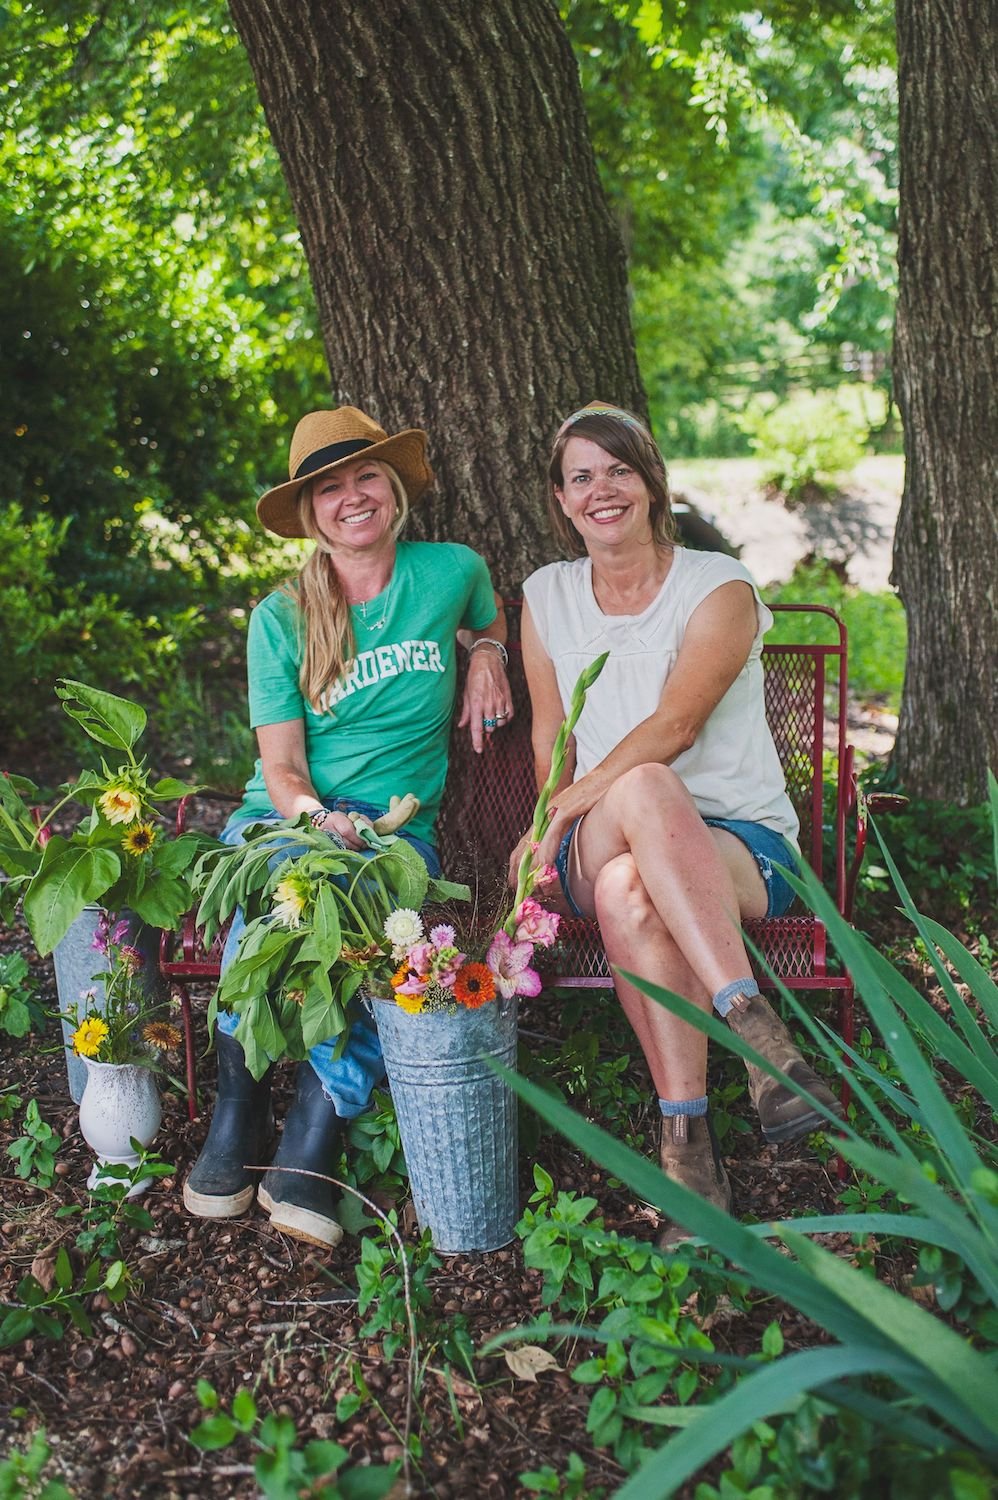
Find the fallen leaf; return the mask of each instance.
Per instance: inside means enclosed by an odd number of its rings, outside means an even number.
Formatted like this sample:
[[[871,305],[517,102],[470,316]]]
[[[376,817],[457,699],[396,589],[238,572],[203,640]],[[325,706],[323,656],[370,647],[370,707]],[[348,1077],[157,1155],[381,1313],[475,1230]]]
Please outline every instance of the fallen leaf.
[[[536,1382],[538,1374],[550,1370],[557,1370],[561,1368],[550,1351],[539,1346],[531,1345],[525,1345],[505,1350],[504,1355],[507,1365],[518,1379],[532,1382]]]

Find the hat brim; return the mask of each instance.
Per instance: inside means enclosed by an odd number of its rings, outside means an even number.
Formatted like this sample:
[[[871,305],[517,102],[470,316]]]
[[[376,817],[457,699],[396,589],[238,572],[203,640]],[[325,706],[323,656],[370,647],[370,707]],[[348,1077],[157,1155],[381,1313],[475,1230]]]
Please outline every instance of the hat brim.
[[[257,501],[256,512],[262,525],[276,535],[287,538],[301,538],[305,536],[299,513],[298,499],[303,486],[341,466],[362,459],[376,459],[389,464],[396,470],[405,488],[410,505],[414,504],[432,484],[434,477],[426,456],[426,433],[419,429],[407,429],[322,467],[303,477],[290,480],[265,492]]]

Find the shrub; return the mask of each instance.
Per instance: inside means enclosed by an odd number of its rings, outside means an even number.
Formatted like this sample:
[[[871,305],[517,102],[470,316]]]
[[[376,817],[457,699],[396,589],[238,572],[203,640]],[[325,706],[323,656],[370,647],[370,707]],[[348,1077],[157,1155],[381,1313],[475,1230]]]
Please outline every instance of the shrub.
[[[864,454],[872,422],[849,388],[830,392],[793,391],[783,403],[773,406],[758,400],[749,403],[740,419],[744,431],[748,434],[751,448],[763,462],[763,481],[773,485],[791,499],[805,499],[813,489],[826,490],[834,487]]]
[[[826,562],[799,564],[788,582],[767,596],[770,604],[817,603],[833,608],[843,620],[848,633],[850,685],[854,694],[862,699],[881,696],[896,713],[903,684],[907,641],[906,617],[900,600],[892,592],[867,592],[843,581]],[[830,625],[817,615],[795,614],[778,620],[767,638],[767,642],[794,641],[817,644],[830,640]]]

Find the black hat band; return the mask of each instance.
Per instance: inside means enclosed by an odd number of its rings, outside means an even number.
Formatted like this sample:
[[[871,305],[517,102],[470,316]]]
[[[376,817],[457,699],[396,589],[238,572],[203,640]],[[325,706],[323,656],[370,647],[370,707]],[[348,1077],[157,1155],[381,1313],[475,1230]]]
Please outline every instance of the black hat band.
[[[364,439],[353,439],[329,445],[317,450],[306,458],[297,469],[293,477],[295,481],[304,478],[322,468],[374,446],[372,441]]]

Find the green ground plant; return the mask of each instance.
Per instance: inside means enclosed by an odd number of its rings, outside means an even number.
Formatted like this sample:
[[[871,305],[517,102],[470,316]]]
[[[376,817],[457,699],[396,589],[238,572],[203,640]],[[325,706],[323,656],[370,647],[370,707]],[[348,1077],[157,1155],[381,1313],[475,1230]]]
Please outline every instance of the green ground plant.
[[[290,1417],[272,1412],[261,1416],[254,1396],[246,1388],[238,1390],[228,1411],[222,1405],[214,1388],[205,1379],[197,1382],[197,1396],[206,1415],[191,1434],[191,1442],[203,1452],[215,1452],[245,1439],[256,1454],[252,1470],[265,1500],[297,1500],[305,1494],[315,1500],[379,1500],[390,1491],[399,1473],[399,1465],[352,1466],[346,1449],[333,1441],[313,1440],[299,1446],[296,1425]]]
[[[7,1148],[7,1155],[14,1161],[16,1174],[21,1179],[38,1187],[47,1188],[54,1182],[56,1155],[62,1143],[60,1137],[41,1117],[37,1101],[31,1098],[26,1108],[22,1123],[23,1134],[13,1140]]]
[[[789,502],[800,501],[834,489],[863,456],[874,420],[882,422],[885,414],[883,392],[876,393],[876,411],[866,409],[863,387],[841,386],[835,391],[793,391],[781,402],[756,397],[746,405],[739,422],[748,436],[751,449],[763,462],[763,482],[775,486]]]
[[[0,954],[0,1031],[14,1038],[24,1037],[31,1029],[38,1031],[44,1030],[45,1014],[36,997],[37,986],[30,973],[29,966],[21,953]]]
[[[52,1457],[52,1451],[44,1428],[34,1430],[25,1448],[11,1448],[5,1458],[0,1459],[0,1500],[74,1500],[71,1492],[59,1481],[51,1477],[46,1478],[44,1472]]]
[[[134,1165],[120,1164],[104,1164],[97,1186],[89,1195],[86,1205],[67,1205],[56,1211],[56,1219],[79,1219],[81,1226],[75,1237],[75,1246],[81,1253],[107,1259],[120,1256],[122,1232],[154,1231],[156,1223],[148,1211],[138,1200],[128,1198],[128,1193],[137,1183],[172,1176],[177,1169],[163,1159],[137,1142],[139,1160]]]
[[[786,604],[800,603],[825,605],[836,611],[844,621],[849,636],[849,681],[852,694],[862,700],[882,699],[887,707],[896,712],[900,702],[907,645],[907,626],[903,608],[897,596],[890,591],[868,592],[847,583],[825,562],[799,564],[788,582],[766,596],[769,603]],[[820,617],[796,613],[787,617],[778,616],[766,640],[773,644],[790,641],[818,645],[830,641],[829,624]]]
[[[852,1423],[852,1441],[830,1481],[835,1491],[859,1495],[902,1494],[887,1475],[906,1475],[905,1495],[984,1499],[998,1455],[998,1417],[992,1397],[998,1333],[998,1152],[950,1104],[940,1070],[975,1092],[985,1118],[998,1112],[998,1068],[993,1041],[998,1025],[998,987],[962,942],[916,909],[886,845],[881,849],[899,897],[931,960],[951,1018],[946,1020],[874,946],[839,917],[829,897],[809,873],[793,883],[825,922],[903,1083],[894,1083],[876,1063],[841,1045],[829,1030],[814,1022],[788,992],[783,996],[821,1051],[843,1071],[850,1066],[853,1091],[863,1111],[864,1133],[847,1121],[837,1148],[852,1167],[896,1195],[898,1212],[873,1211],[755,1226],[745,1226],[695,1195],[524,1079],[510,1078],[519,1093],[606,1169],[724,1255],[751,1283],[797,1308],[830,1336],[829,1343],[785,1355],[773,1343],[766,1366],[739,1360],[741,1379],[694,1409],[655,1408],[648,1419],[683,1429],[649,1458],[618,1492],[622,1500],[648,1500],[669,1495],[734,1442],[729,1493],[757,1492],[765,1453],[745,1444],[761,1423],[772,1425],[779,1454],[784,1422]],[[829,1232],[892,1237],[908,1246],[923,1286],[933,1286],[939,1317],[879,1279],[868,1259],[852,1265],[809,1237]],[[677,996],[630,975],[650,996],[770,1074],[775,1070],[726,1028]],[[768,1492],[778,1495],[809,1492],[785,1465]],[[998,847],[998,783],[991,779],[992,814]],[[812,1492],[828,1491],[829,1477],[807,1479]],[[645,1328],[642,1337],[655,1344],[659,1330]],[[967,1333],[951,1323],[960,1308]]]

